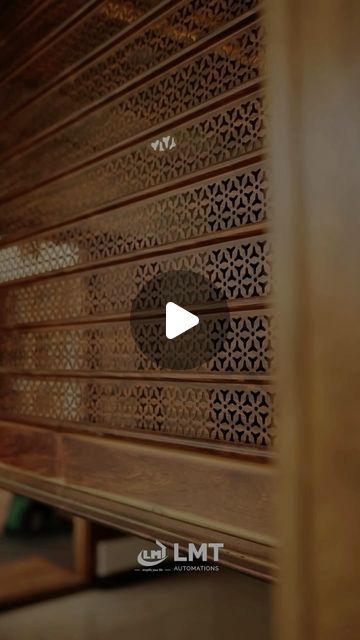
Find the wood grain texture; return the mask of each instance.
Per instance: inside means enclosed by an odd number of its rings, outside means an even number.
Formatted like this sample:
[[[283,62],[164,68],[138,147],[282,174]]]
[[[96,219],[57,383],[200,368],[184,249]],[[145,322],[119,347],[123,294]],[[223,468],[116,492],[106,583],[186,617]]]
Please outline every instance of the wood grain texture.
[[[273,472],[268,465],[241,462],[236,459],[182,451],[171,448],[117,441],[110,439],[55,433],[48,430],[2,422],[0,430],[2,437],[0,452],[1,463],[41,475],[47,475],[71,487],[76,487],[91,494],[103,495],[120,503],[188,522],[230,533],[246,539],[273,545],[272,514]]]
[[[63,435],[63,473],[68,484],[83,487],[86,491],[90,488],[96,492],[112,495],[125,503],[183,520],[214,528],[220,531],[232,532],[244,538],[272,544],[272,509],[271,498],[274,473],[265,465],[248,464],[192,453],[188,453],[135,444],[100,441],[86,437]]]
[[[0,423],[0,462],[34,472],[38,474],[52,477],[57,474],[58,444],[58,439],[57,434],[50,431],[33,428],[29,429],[27,426],[15,425]]]
[[[281,397],[280,455],[281,461],[280,544],[280,584],[278,604],[278,637],[285,640],[336,640],[357,640],[360,635],[360,558],[359,549],[360,527],[359,500],[360,472],[359,390],[360,300],[359,277],[360,267],[358,206],[360,194],[358,174],[359,141],[359,85],[358,80],[360,7],[358,2],[306,0],[295,4],[286,0],[276,0],[269,11],[271,134],[271,156],[274,194],[276,255],[279,296],[279,350],[282,388]]]

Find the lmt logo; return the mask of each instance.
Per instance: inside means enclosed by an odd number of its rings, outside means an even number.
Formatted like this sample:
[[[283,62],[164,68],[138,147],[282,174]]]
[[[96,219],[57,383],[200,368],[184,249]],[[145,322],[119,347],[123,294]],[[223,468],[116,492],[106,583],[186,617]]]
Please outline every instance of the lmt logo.
[[[181,551],[179,543],[174,543],[173,548],[173,556],[174,562],[186,563],[190,563],[196,560],[206,562],[210,560],[218,563],[220,550],[224,547],[224,544],[219,542],[212,543],[201,543],[197,545],[193,543],[189,543],[185,549]],[[157,540],[156,541],[157,549],[147,550],[140,551],[137,558],[138,563],[145,567],[153,567],[165,561],[168,557],[167,548],[164,544]]]
[[[142,550],[138,555],[137,560],[140,565],[147,567],[155,566],[163,562],[167,557],[166,550],[166,546],[157,540],[156,539],[156,543],[159,549],[147,550]]]

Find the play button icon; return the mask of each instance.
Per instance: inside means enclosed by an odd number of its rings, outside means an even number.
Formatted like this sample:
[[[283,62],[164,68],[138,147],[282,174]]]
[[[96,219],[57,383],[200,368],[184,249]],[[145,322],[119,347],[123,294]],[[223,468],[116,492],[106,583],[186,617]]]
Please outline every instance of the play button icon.
[[[180,306],[172,302],[168,302],[166,305],[166,338],[171,340],[188,331],[199,324],[199,317]]]
[[[131,330],[137,349],[137,371],[168,371],[201,370],[215,362],[218,354],[224,351],[224,346],[227,340],[228,310],[223,290],[203,275],[190,270],[179,269],[160,273],[149,280],[140,288],[132,304],[131,317]]]

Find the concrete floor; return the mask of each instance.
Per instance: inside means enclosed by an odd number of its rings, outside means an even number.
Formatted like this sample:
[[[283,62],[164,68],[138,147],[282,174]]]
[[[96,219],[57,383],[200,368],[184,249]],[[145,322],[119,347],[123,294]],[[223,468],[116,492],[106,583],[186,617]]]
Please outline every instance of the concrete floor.
[[[110,589],[94,589],[44,602],[11,610],[0,615],[0,640],[80,640],[186,640],[271,640],[271,585],[223,568],[218,574],[169,574],[151,578],[133,579]]]

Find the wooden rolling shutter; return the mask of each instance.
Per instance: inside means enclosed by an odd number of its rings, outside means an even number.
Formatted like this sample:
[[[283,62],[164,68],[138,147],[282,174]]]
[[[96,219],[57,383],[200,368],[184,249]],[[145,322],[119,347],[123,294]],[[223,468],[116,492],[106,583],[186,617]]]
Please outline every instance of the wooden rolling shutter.
[[[270,462],[274,435],[271,252],[268,230],[268,178],[264,154],[266,122],[264,92],[264,36],[261,12],[257,0],[111,0],[84,2],[13,2],[3,15],[0,66],[0,275],[1,285],[0,484],[140,534],[167,540],[219,540],[225,543],[223,560],[259,575],[270,574],[273,539],[271,501],[273,480]],[[210,324],[222,323],[228,339],[216,358],[195,370],[175,373],[155,368],[137,349],[131,335],[130,313],[133,297],[152,276],[171,269],[191,269],[220,285],[229,304],[230,319],[224,318],[209,298],[201,312]]]

